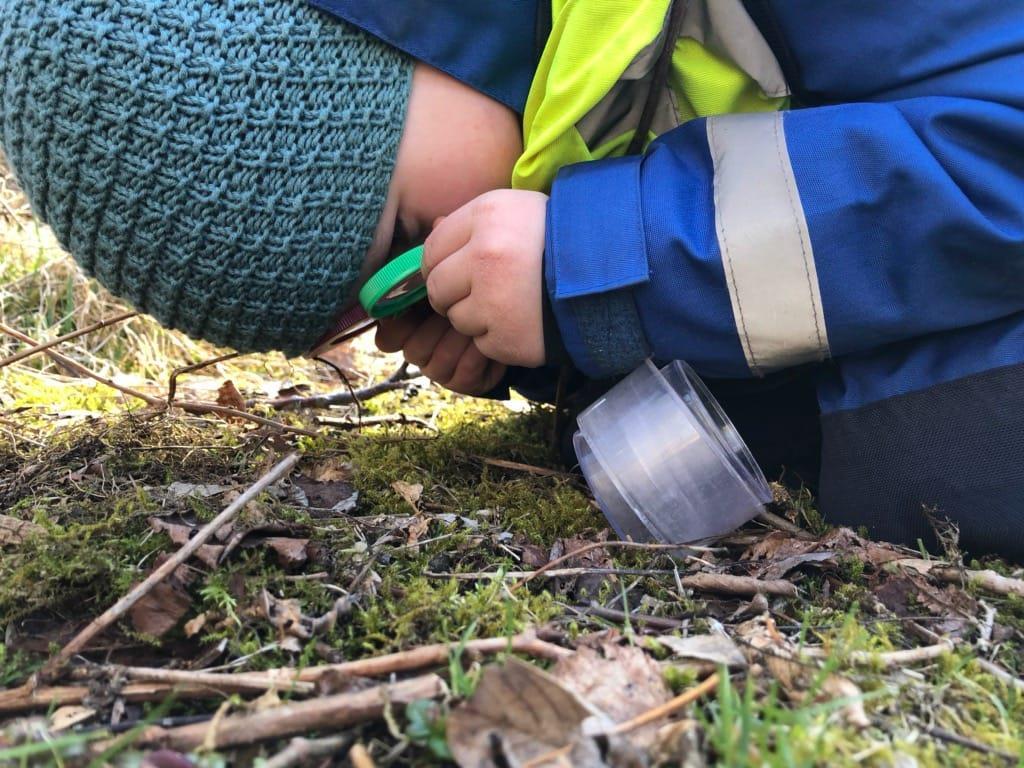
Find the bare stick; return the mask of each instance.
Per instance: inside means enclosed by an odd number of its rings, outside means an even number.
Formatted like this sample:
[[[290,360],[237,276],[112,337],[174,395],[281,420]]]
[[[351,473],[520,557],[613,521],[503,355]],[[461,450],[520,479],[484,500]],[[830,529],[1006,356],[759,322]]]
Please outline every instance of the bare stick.
[[[684,622],[674,619],[635,613],[628,614],[620,610],[603,607],[594,602],[587,606],[582,606],[581,610],[588,614],[613,621],[623,622],[627,621],[633,624],[647,625],[655,629],[667,630],[671,631],[681,629],[687,626]]]
[[[792,583],[783,579],[763,580],[751,577],[724,574],[698,573],[682,577],[681,582],[686,588],[704,592],[713,592],[741,596],[751,596],[761,594],[786,597],[796,597],[798,593],[796,586]]]
[[[901,667],[924,661],[930,661],[950,653],[954,647],[952,641],[945,641],[932,645],[919,647],[911,649],[888,652],[873,653],[866,651],[853,651],[843,655],[841,660],[852,665],[861,666],[871,666],[878,665],[886,668]],[[828,658],[830,654],[820,647],[802,648],[803,655],[816,659]]]
[[[225,416],[235,417],[255,423],[279,429],[283,431],[314,437],[320,436],[318,432],[300,427],[296,427],[243,411],[221,405],[199,401],[176,401],[170,404],[194,415],[204,415],[208,413],[214,413]]]
[[[544,477],[559,477],[571,479],[577,479],[577,476],[571,473],[551,469],[507,460],[483,457],[481,457],[481,461],[487,465],[509,470],[523,472]]]
[[[445,685],[438,675],[431,674],[391,684],[386,684],[353,693],[338,694],[284,705],[252,714],[228,716],[215,723],[201,723],[173,728],[151,727],[144,730],[136,744],[160,744],[167,748],[187,751],[205,744],[215,749],[253,743],[312,731],[340,729],[379,718],[389,704],[403,705],[415,700],[433,698],[444,693]]]
[[[159,683],[179,684],[183,683],[192,686],[205,686],[220,692],[252,692],[261,693],[271,689],[299,695],[308,695],[315,692],[315,684],[296,680],[294,674],[269,675],[265,673],[242,673],[224,674],[208,672],[141,667],[114,667],[118,671],[124,673],[127,678],[132,680]]]
[[[580,567],[576,568],[553,569],[545,572],[540,576],[545,579],[581,576],[582,575],[614,575],[637,576],[665,576],[674,574],[674,570],[662,569],[599,568]],[[487,580],[500,576],[506,579],[524,579],[536,573],[536,571],[476,572],[438,572],[424,571],[423,576],[430,578],[447,578],[466,581]]]
[[[352,738],[349,734],[312,740],[301,737],[294,738],[287,747],[264,763],[264,768],[290,768],[297,765],[309,765],[311,760],[316,757],[323,757],[340,753],[351,743]]]
[[[976,658],[974,661],[982,670],[992,675],[1001,681],[1021,692],[1024,693],[1024,680],[1013,675],[1008,671],[989,661],[981,658]]]
[[[119,384],[90,370],[84,366],[52,349],[44,349],[45,354],[58,363],[81,376],[95,380],[123,393],[141,400],[152,406],[161,407],[165,404],[162,399]],[[0,331],[35,347],[43,346],[30,337],[0,322]]]
[[[682,544],[663,544],[623,541],[609,541],[588,544],[551,561],[531,573],[513,585],[510,589],[514,591],[541,575],[572,558],[600,548],[617,548],[636,549],[648,551],[667,551],[691,549],[700,550],[696,547],[688,547]]]
[[[452,652],[462,647],[465,654],[490,655],[509,651],[553,661],[573,653],[567,649],[540,639],[530,632],[508,638],[489,638],[460,643],[435,644],[383,656],[297,670],[289,667],[249,673],[203,673],[204,685],[195,685],[191,682],[139,682],[130,684],[121,689],[121,695],[131,702],[160,700],[174,690],[180,698],[208,697],[219,692],[235,691],[240,692],[268,689],[287,690],[295,683],[314,684],[329,674],[356,677],[379,677],[401,672],[408,672],[446,664]],[[41,688],[24,687],[0,692],[0,714],[11,713],[81,703],[90,692],[87,686],[60,686]],[[133,668],[141,679],[161,672],[142,668]],[[242,678],[242,685],[238,687],[235,678]]]
[[[297,680],[316,682],[328,674],[357,677],[375,677],[416,670],[447,663],[452,652],[461,649],[468,654],[491,655],[508,651],[520,653],[537,658],[553,660],[572,655],[572,651],[539,639],[532,632],[505,638],[490,638],[475,640],[464,643],[446,643],[424,646],[388,655],[308,668],[298,671]]]
[[[420,375],[417,369],[414,374],[409,372],[407,365],[403,365],[393,375],[384,381],[354,391],[347,389],[320,395],[302,397],[294,396],[277,398],[266,403],[277,410],[302,409],[300,408],[320,409],[340,405],[348,405],[358,402],[362,402],[388,392],[405,388],[407,380]],[[255,404],[261,401],[252,401],[246,404]]]
[[[177,387],[177,380],[181,375],[223,362],[239,357],[241,353],[237,352],[232,352],[207,360],[202,361],[175,369],[169,377],[167,401],[170,405],[174,400]]]
[[[353,768],[376,768],[374,761],[363,744],[357,743],[351,749],[348,756]]]
[[[428,430],[437,431],[436,427],[421,418],[408,416],[404,414],[394,414],[381,416],[365,417],[358,421],[336,419],[328,417],[317,417],[317,422],[322,425],[341,430],[360,429],[364,427],[380,426],[390,424],[417,426]]]
[[[289,473],[299,460],[299,453],[292,453],[283,459],[240,496],[201,529],[174,554],[141,583],[86,627],[46,664],[41,673],[42,677],[50,677],[62,668],[71,657],[82,650],[93,637],[118,620],[140,599],[190,557],[221,528],[231,522],[244,507],[265,489]]]
[[[70,341],[98,330],[138,316],[138,312],[133,312],[124,313],[92,324],[87,327],[65,334],[46,343],[35,343],[35,346],[20,351],[0,361],[0,369],[20,361],[26,358],[66,342]]]
[[[952,567],[937,567],[927,571],[944,582],[957,584],[966,582],[998,595],[1024,597],[1024,579],[1013,578],[1004,576],[992,570],[965,570],[961,571]]]
[[[795,537],[806,540],[811,540],[816,538],[813,534],[797,525],[782,517],[766,510],[758,514],[757,519],[769,526],[793,535]]]

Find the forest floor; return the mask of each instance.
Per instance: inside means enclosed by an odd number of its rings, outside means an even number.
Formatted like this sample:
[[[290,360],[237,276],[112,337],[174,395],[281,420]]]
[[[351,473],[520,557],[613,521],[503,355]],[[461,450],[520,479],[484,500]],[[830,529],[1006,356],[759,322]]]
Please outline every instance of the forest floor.
[[[0,765],[218,766],[231,765],[693,766],[1024,766],[1024,570],[1002,560],[965,558],[947,527],[941,555],[872,541],[820,519],[808,494],[778,487],[770,512],[735,533],[691,547],[626,546],[615,540],[579,475],[556,462],[552,409],[519,399],[496,403],[448,394],[363,341],[331,355],[330,365],[266,354],[231,358],[138,317],[80,274],[7,179],[0,182],[0,627]],[[42,351],[31,347],[78,331],[87,332]]]

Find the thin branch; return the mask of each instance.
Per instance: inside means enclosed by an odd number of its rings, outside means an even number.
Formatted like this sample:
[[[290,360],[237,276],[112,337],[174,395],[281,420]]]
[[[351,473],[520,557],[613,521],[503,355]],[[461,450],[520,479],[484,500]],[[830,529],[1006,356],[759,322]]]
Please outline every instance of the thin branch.
[[[593,602],[588,606],[579,606],[579,610],[584,613],[613,621],[622,622],[628,621],[632,624],[645,625],[655,629],[672,631],[686,628],[686,623],[679,620],[636,613],[629,613],[616,609],[607,608]]]
[[[479,457],[482,462],[487,465],[503,469],[514,471],[518,471],[543,477],[557,477],[571,479],[578,479],[577,475],[570,473],[508,460],[483,457]]]
[[[795,537],[804,540],[812,540],[817,539],[813,534],[788,520],[767,510],[764,510],[757,515],[757,519],[771,527],[790,534]]]
[[[578,568],[552,569],[543,573],[541,577],[545,579],[593,575],[655,576],[674,575],[674,570],[662,569],[599,568],[580,567]],[[447,578],[466,581],[488,580],[499,576],[506,579],[525,579],[537,571],[475,572],[435,572],[427,571],[422,574],[428,578]]]
[[[1024,679],[1016,677],[1006,670],[999,666],[987,660],[977,657],[974,661],[982,670],[995,677],[1007,685],[1012,687],[1024,694]]]
[[[719,682],[719,673],[714,673],[697,686],[679,695],[662,705],[655,707],[640,715],[614,727],[611,732],[615,734],[622,734],[636,729],[657,721],[671,715],[715,689]]]
[[[202,415],[213,413],[224,416],[230,416],[293,433],[313,437],[320,437],[320,432],[290,425],[250,413],[225,406],[201,401],[175,401],[171,405],[194,415]]]
[[[446,684],[437,675],[431,674],[391,684],[385,684],[353,693],[336,694],[247,714],[227,716],[217,721],[173,728],[149,727],[141,733],[135,744],[159,744],[167,748],[188,751],[203,745],[216,749],[254,743],[308,732],[337,730],[379,718],[388,705],[403,705],[415,700],[433,698],[444,693]]]
[[[142,682],[167,683],[174,685],[183,683],[192,686],[203,686],[215,691],[226,693],[238,692],[243,693],[251,692],[262,693],[268,690],[286,691],[294,695],[309,695],[315,692],[315,685],[310,682],[296,680],[293,674],[270,675],[263,673],[242,673],[224,674],[209,672],[142,667],[122,667],[118,666],[113,669],[123,674],[129,679]]]
[[[366,417],[358,421],[345,420],[326,417],[317,417],[317,423],[336,429],[342,430],[359,429],[366,427],[379,426],[391,424],[416,426],[436,432],[438,428],[421,418],[408,416],[404,414],[393,414],[381,416]]]
[[[345,735],[314,739],[308,739],[301,737],[294,738],[286,748],[265,762],[263,768],[290,768],[297,765],[309,765],[312,759],[318,757],[324,757],[341,753],[352,743],[352,735]]]
[[[1004,576],[992,570],[962,570],[952,567],[937,567],[927,571],[944,582],[958,584],[966,583],[975,585],[992,593],[1005,596],[1013,595],[1024,598],[1024,579],[1013,578]]]
[[[668,544],[622,541],[608,541],[588,544],[551,561],[534,571],[513,585],[510,590],[515,591],[544,573],[569,560],[596,549],[607,548],[615,548],[636,549],[646,551],[677,551],[689,549],[700,552],[700,547],[689,547],[684,544]]]
[[[930,661],[948,654],[955,648],[951,641],[945,641],[932,645],[919,647],[910,649],[887,652],[852,651],[843,655],[841,661],[857,666],[873,666],[877,665],[885,668],[902,667],[924,661]],[[828,659],[830,655],[824,648],[806,647],[800,650],[804,656],[815,659]]]
[[[686,588],[704,592],[714,592],[739,596],[752,596],[759,594],[795,598],[798,594],[797,588],[793,583],[783,579],[763,580],[752,577],[740,576],[725,574],[697,573],[682,577],[681,582]]]
[[[207,360],[202,361],[175,369],[170,375],[168,385],[168,392],[166,400],[168,404],[172,404],[175,398],[177,387],[177,381],[180,376],[216,364],[239,357],[241,353],[237,352],[232,352]]]
[[[192,555],[221,528],[231,522],[244,507],[265,489],[287,475],[300,459],[299,453],[292,453],[279,462],[212,520],[201,529],[147,578],[114,605],[93,621],[63,648],[59,654],[48,661],[40,674],[43,678],[51,677],[62,668],[70,658],[81,651],[92,638],[125,615],[130,608]]]
[[[269,401],[248,401],[247,406],[262,402],[277,410],[302,409],[319,409],[342,405],[349,405],[368,400],[388,392],[405,388],[407,381],[420,375],[419,371],[410,372],[407,366],[403,365],[385,381],[354,391],[349,388],[326,394],[303,397],[293,396],[279,398]]]
[[[51,348],[109,326],[114,325],[137,316],[140,313],[131,311],[92,324],[84,328],[65,334],[45,343],[34,342],[35,346],[24,349],[0,361],[0,369]]]

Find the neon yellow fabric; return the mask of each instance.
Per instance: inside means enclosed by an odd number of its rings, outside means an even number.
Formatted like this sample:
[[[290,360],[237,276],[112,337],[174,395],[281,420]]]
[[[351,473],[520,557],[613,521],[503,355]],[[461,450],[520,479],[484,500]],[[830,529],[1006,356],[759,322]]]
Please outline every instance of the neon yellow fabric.
[[[657,38],[665,22],[670,0],[552,0],[552,29],[532,84],[523,117],[524,151],[514,168],[512,182],[514,188],[548,191],[558,170],[568,164],[624,154],[631,140],[632,130],[612,138],[596,148],[590,148],[575,126],[605,97],[640,52]],[[697,117],[734,112],[773,111],[785,106],[786,98],[767,98],[754,80],[731,62],[719,58],[695,40],[683,37],[675,43],[670,80],[681,122]]]

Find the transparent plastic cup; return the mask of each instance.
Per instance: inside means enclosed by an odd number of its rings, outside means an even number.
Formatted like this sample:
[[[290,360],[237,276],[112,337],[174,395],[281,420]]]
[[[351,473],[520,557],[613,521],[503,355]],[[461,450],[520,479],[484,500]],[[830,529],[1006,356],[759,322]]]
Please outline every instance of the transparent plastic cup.
[[[573,441],[580,467],[600,507],[619,536],[637,541],[688,542],[726,533],[754,517],[771,498],[771,492],[762,473],[734,426],[691,368],[681,360],[659,369],[649,360],[580,414]]]

